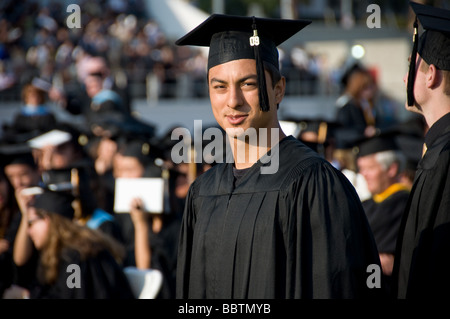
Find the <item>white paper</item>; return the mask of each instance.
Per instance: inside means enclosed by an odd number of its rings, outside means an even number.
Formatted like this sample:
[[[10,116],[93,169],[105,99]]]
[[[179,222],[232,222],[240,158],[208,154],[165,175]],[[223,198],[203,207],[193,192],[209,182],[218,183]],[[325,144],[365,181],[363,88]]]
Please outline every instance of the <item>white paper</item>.
[[[43,194],[44,190],[40,187],[29,187],[31,188],[26,188],[22,189],[21,194],[25,196],[27,196],[38,195]]]
[[[131,201],[135,198],[141,198],[143,202],[145,211],[152,213],[163,213],[164,191],[164,180],[161,178],[117,178],[115,181],[114,212],[119,213],[129,213]]]
[[[29,140],[28,143],[31,147],[36,149],[40,149],[46,146],[57,146],[67,142],[71,140],[71,138],[72,138],[70,133],[58,130],[51,130],[53,131],[48,132]]]
[[[300,129],[298,124],[295,122],[290,121],[286,121],[280,120],[282,121],[279,121],[281,129],[287,136],[291,135],[295,137],[300,133]]]

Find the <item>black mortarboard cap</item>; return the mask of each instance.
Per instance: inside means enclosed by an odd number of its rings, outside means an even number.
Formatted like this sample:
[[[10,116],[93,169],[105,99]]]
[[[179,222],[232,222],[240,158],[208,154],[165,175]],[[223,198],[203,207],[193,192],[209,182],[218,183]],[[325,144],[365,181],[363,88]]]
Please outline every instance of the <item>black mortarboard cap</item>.
[[[73,166],[75,167],[71,167],[60,169],[52,169],[43,171],[41,175],[42,183],[43,187],[51,191],[64,192],[68,192],[74,194],[74,191],[77,186],[74,180],[77,180],[77,184],[79,185],[81,175],[86,176],[85,170],[82,166],[77,167]],[[83,186],[87,187],[88,183]]]
[[[143,177],[161,177],[161,169],[158,165],[156,159],[162,157],[162,153],[159,147],[155,146],[150,140],[146,139],[138,138],[134,138],[130,136],[123,136],[117,140],[118,146],[118,152],[123,156],[136,158],[143,166],[145,171]]]
[[[347,86],[350,76],[354,73],[358,71],[363,71],[367,70],[358,62],[356,62],[347,67],[348,68],[344,68],[343,73],[340,79],[340,82],[343,88],[344,88]]]
[[[5,166],[13,164],[24,164],[34,168],[38,167],[37,166],[33,157],[31,149],[26,143],[11,144],[9,143],[0,143],[0,160],[1,166]]]
[[[32,148],[40,149],[48,145],[59,146],[68,143],[81,150],[88,142],[88,138],[87,134],[82,131],[82,129],[76,126],[69,123],[61,122],[55,125],[52,129],[37,136],[27,141]]]
[[[117,137],[118,151],[121,155],[128,157],[135,157],[144,165],[148,164],[151,160],[151,155],[152,146],[149,140],[144,138],[136,137],[132,136],[129,134],[124,134],[118,138]]]
[[[407,104],[411,107],[414,103],[414,99],[413,92],[416,67],[416,54],[418,53],[426,63],[435,65],[439,70],[450,70],[450,11],[413,2],[410,2],[411,7],[416,14],[416,18],[414,24],[413,48],[409,68],[407,92]],[[425,31],[421,34],[420,39],[418,33],[418,20]]]
[[[363,138],[356,143],[355,152],[358,157],[366,156],[380,152],[387,151],[396,151],[400,150],[396,140],[396,136],[395,132],[387,132],[371,137],[367,138]]]
[[[204,46],[209,47],[208,70],[214,66],[235,60],[242,59],[256,59],[257,77],[259,88],[259,98],[261,111],[269,111],[269,105],[264,73],[264,62],[269,64],[279,70],[279,61],[278,52],[276,47],[294,35],[306,26],[312,21],[301,20],[274,19],[213,14],[197,27],[181,38],[175,44],[182,45]]]
[[[74,214],[74,210],[72,204],[75,198],[72,194],[65,192],[58,192],[47,190],[43,190],[42,194],[36,195],[33,206],[38,209],[42,209],[49,213],[52,213],[60,215],[73,220]]]

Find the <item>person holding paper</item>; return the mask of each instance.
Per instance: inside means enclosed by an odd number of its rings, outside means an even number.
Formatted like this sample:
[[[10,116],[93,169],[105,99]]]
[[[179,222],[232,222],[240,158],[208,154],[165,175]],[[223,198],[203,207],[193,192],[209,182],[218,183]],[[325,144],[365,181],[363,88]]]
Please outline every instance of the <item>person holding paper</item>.
[[[29,140],[28,143],[33,150],[33,154],[40,170],[43,171],[51,169],[63,169],[71,166],[81,164],[90,166],[89,159],[84,149],[87,142],[87,137],[77,128],[67,123],[58,123],[53,129]]]
[[[124,214],[116,211],[115,215],[121,226],[127,250],[127,265],[135,266],[140,269],[147,269],[151,268],[160,270],[164,277],[163,285],[157,298],[173,298],[175,294],[175,277],[177,244],[180,221],[177,214],[171,213],[165,205],[160,212],[151,212],[146,209],[144,198],[140,197],[130,198],[128,214]],[[154,164],[154,158],[151,144],[144,140],[123,135],[119,142],[118,150],[114,157],[113,164],[113,174],[117,184],[127,178],[127,188],[134,188],[132,179],[136,179],[136,185],[141,185],[145,178],[153,178],[158,179],[162,178],[163,170]],[[117,193],[120,189],[116,183],[116,190],[115,197],[121,197],[122,194]],[[144,188],[144,191],[157,193],[160,191]],[[142,186],[137,193],[142,193]],[[163,196],[169,196],[166,192]]]

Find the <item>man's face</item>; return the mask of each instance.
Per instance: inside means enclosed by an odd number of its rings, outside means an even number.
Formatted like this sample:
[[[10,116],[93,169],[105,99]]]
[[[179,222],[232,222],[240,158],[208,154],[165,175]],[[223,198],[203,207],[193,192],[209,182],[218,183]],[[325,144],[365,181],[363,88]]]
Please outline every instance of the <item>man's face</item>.
[[[368,189],[372,195],[379,194],[381,193],[390,186],[388,175],[385,169],[378,162],[374,155],[369,155],[358,158],[357,163],[360,174],[364,177],[367,183]]]
[[[10,164],[5,167],[5,174],[9,180],[15,190],[21,189],[37,185],[39,180],[39,175],[37,171],[28,165],[24,164]]]
[[[80,154],[76,151],[74,146],[70,143],[66,143],[56,146],[46,146],[41,149],[34,152],[40,169],[42,170],[59,169],[67,168],[74,162],[80,158]]]
[[[85,80],[85,83],[86,91],[89,97],[92,98],[102,90],[103,86],[102,79],[98,76],[88,75]]]
[[[32,206],[28,211],[28,233],[33,243],[37,250],[41,250],[47,242],[49,234],[50,222],[49,217],[45,218],[41,217],[36,213],[36,209]]]
[[[264,112],[260,110],[258,94],[258,88],[256,68],[256,62],[252,59],[241,59],[232,61],[212,67],[209,71],[209,92],[213,113],[217,122],[224,130],[243,129],[244,131],[251,127],[255,129],[277,127],[278,125],[276,104],[281,102],[282,97],[279,93],[280,89],[284,94],[284,86],[277,85],[275,89],[273,88],[269,74],[266,72],[266,81],[268,90],[269,102],[271,106],[269,112]]]
[[[115,153],[113,161],[113,174],[115,178],[138,178],[143,177],[144,173],[145,173],[145,169],[138,159],[134,157],[128,156],[124,156],[119,153]]]

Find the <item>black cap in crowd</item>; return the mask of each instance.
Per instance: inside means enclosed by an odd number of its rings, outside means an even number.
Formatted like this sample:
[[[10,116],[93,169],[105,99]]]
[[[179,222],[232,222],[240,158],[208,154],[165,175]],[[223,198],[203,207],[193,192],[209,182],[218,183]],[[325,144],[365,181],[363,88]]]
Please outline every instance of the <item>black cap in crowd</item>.
[[[276,47],[294,35],[306,26],[312,21],[302,20],[272,19],[251,17],[247,17],[213,14],[201,24],[177,41],[176,45],[188,45],[209,47],[208,70],[213,67],[230,61],[242,59],[256,59],[257,77],[259,88],[259,98],[261,110],[268,111],[269,105],[264,73],[264,62],[279,70],[279,61],[278,52]]]
[[[414,24],[414,37],[413,50],[411,56],[408,78],[407,95],[407,104],[411,107],[414,103],[414,97],[413,92],[416,69],[416,57],[417,52],[428,65],[432,64],[441,70],[450,70],[450,11],[413,2],[410,2],[411,7],[416,14],[416,18]],[[418,20],[425,31],[419,37],[418,32]]]
[[[65,192],[61,192],[51,191],[44,188],[42,194],[36,195],[33,206],[38,209],[41,209],[49,213],[52,213],[60,215],[73,220],[74,214],[74,210],[72,204],[75,198],[71,193]]]
[[[59,146],[68,143],[81,150],[83,150],[84,146],[88,143],[89,139],[88,135],[79,128],[71,124],[61,122],[57,123],[53,129],[43,133],[27,141],[31,148],[40,149],[48,145]]]
[[[14,164],[22,164],[27,165],[35,169],[37,166],[33,157],[32,154],[31,148],[25,143],[12,144],[6,143],[0,143],[0,166],[3,167]]]
[[[394,132],[387,132],[368,138],[364,138],[357,142],[354,150],[358,157],[362,157],[366,156],[385,151],[399,151],[400,149],[397,143],[396,136],[397,134]]]

